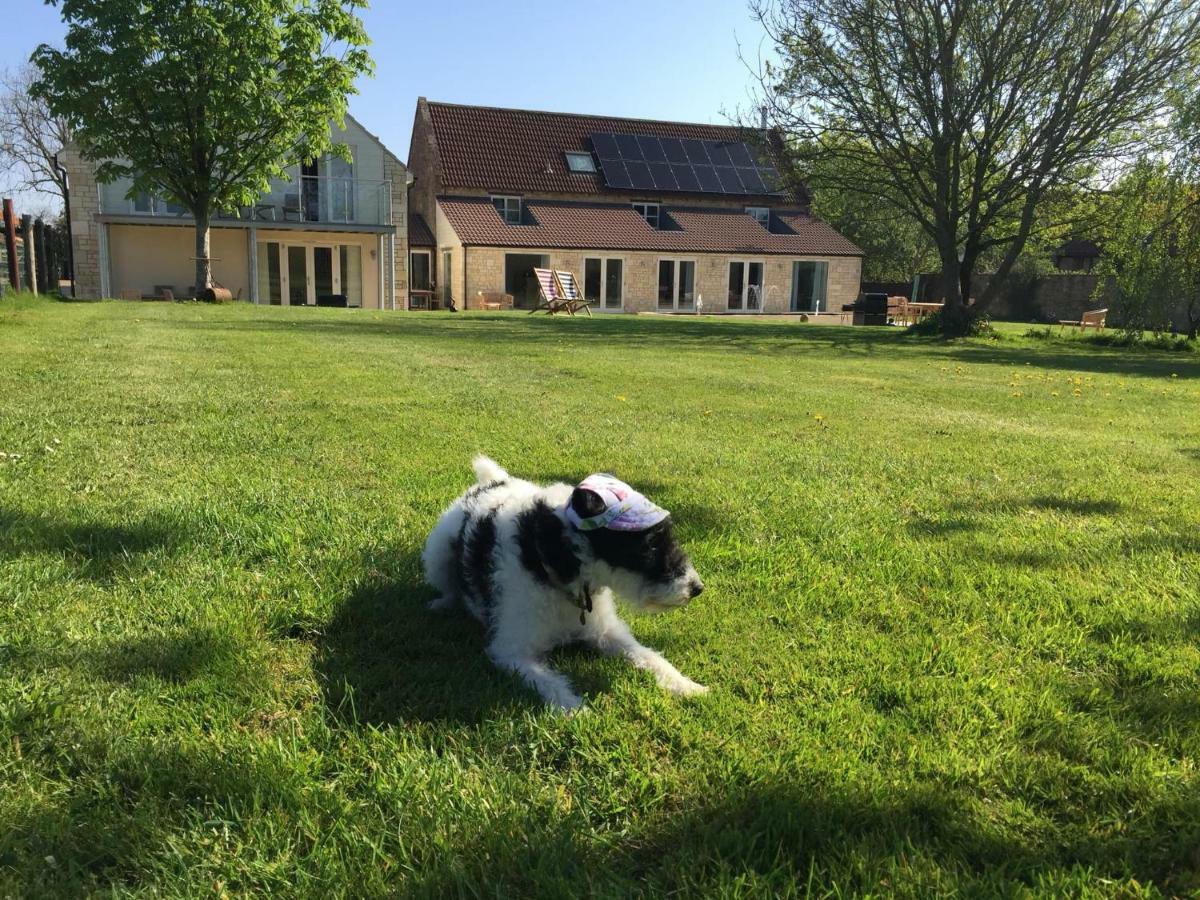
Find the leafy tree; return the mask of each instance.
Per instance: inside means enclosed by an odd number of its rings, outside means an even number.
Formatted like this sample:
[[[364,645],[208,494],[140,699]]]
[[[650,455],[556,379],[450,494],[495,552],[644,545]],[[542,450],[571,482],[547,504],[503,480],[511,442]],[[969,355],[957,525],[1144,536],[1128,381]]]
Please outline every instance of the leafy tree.
[[[65,195],[66,184],[63,176],[54,164],[55,155],[71,137],[66,120],[51,113],[45,101],[30,94],[37,73],[31,65],[0,74],[0,171],[10,174],[6,187],[52,195],[61,203]]]
[[[1104,251],[1099,272],[1112,278],[1116,286],[1122,326],[1129,335],[1140,336],[1145,330],[1158,334],[1171,328],[1177,315],[1184,320],[1188,337],[1194,340],[1200,330],[1200,187],[1165,160],[1143,160],[1118,184],[1109,204],[1109,218],[1104,235]]]
[[[794,146],[814,163],[822,159],[880,171],[880,181],[858,184],[858,190],[906,211],[923,229],[936,248],[947,296],[943,323],[949,333],[964,333],[994,298],[1032,233],[1040,204],[1080,173],[1127,157],[1144,144],[1138,127],[1155,121],[1166,109],[1166,85],[1189,70],[1191,53],[1200,41],[1200,0],[757,0],[754,9],[773,40],[777,58],[763,73],[764,100],[776,125],[796,137]],[[997,257],[995,276],[970,308],[971,278],[982,256]]]
[[[196,290],[211,286],[209,222],[213,212],[253,203],[288,164],[332,151],[344,156],[346,148],[332,146],[329,122],[343,120],[356,77],[372,70],[365,31],[356,13],[366,0],[61,0],[62,17],[68,28],[64,50],[41,45],[32,57],[41,73],[33,94],[45,101],[53,114],[67,119],[83,152],[98,163],[98,177],[105,182],[124,176],[133,180],[129,194],[150,193],[186,207],[195,219]]]
[[[884,199],[862,193],[860,185],[878,180],[880,173],[870,168],[852,167],[844,160],[818,157],[813,168],[791,173],[790,182],[804,184],[811,191],[811,210],[864,250],[863,279],[870,281],[909,281],[916,274],[929,271],[937,265],[936,249],[921,226],[903,209],[890,204]],[[784,153],[783,160],[786,166],[790,154]]]

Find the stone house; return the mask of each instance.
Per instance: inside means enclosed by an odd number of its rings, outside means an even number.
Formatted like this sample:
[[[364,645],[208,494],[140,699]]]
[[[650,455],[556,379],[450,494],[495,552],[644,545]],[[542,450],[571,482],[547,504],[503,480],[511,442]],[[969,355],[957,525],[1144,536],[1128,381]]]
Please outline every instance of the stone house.
[[[211,249],[213,278],[240,299],[268,305],[342,305],[372,309],[404,309],[408,303],[408,171],[402,162],[350,115],[341,128],[332,125],[334,142],[349,146],[352,162],[330,157],[296,165],[251,207],[218,213],[212,217]],[[167,289],[177,296],[191,296],[194,278],[194,224],[189,212],[150,195],[129,197],[129,180],[98,184],[93,165],[74,147],[66,147],[61,157],[70,177],[73,245],[77,296],[137,298],[163,296]]]
[[[810,213],[804,191],[784,192],[755,135],[733,127],[433,103],[422,97],[417,102],[409,157],[411,218],[425,243],[408,248],[416,298],[471,308],[478,291],[502,291],[514,296],[517,308],[532,308],[538,299],[534,267],[564,269],[576,273],[594,310],[618,312],[707,313],[831,313],[858,298],[863,251]]]

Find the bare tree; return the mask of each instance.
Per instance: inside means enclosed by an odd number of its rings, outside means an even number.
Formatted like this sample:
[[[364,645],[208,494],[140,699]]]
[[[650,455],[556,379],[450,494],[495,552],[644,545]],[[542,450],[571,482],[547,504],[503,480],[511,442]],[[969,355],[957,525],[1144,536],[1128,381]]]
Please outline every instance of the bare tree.
[[[791,135],[796,153],[845,163],[825,170],[879,172],[879,180],[856,182],[859,192],[878,196],[917,220],[937,248],[946,296],[943,321],[948,334],[964,333],[995,297],[1034,228],[1038,207],[1062,187],[1144,147],[1144,127],[1159,122],[1167,110],[1166,85],[1186,73],[1200,41],[1200,0],[753,0],[753,8],[774,42],[777,58],[762,71],[763,99],[775,124]],[[979,258],[997,258],[996,275],[971,307],[971,278]]]
[[[54,158],[71,136],[66,120],[50,113],[45,101],[30,94],[30,89],[38,74],[30,64],[17,69],[0,73],[0,170],[8,175],[8,189],[32,191],[54,196],[61,205],[66,191],[64,177],[54,165]]]

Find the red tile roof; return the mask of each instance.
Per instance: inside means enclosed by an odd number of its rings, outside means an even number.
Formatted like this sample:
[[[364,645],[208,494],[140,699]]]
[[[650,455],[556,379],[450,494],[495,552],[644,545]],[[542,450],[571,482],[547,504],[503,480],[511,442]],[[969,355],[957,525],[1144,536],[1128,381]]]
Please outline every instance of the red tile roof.
[[[719,141],[746,140],[751,135],[737,127],[460,105],[429,101],[428,108],[442,166],[442,190],[447,193],[469,188],[497,192],[563,193],[589,195],[629,195],[637,192],[608,189],[601,174],[568,172],[565,157],[567,151],[591,151],[590,135],[600,132],[640,134]],[[798,197],[800,205],[807,205],[807,197]]]
[[[772,231],[768,232],[756,219],[740,210],[662,206],[663,221],[675,227],[652,230],[630,204],[528,200],[523,206],[530,224],[514,225],[506,224],[488,198],[441,197],[438,201],[459,239],[466,245],[547,249],[581,249],[745,254],[766,255],[862,256],[862,251],[822,220],[799,211],[783,211],[772,216]]]
[[[429,247],[436,246],[436,241],[432,232],[421,215],[411,212],[408,219],[408,241],[411,246]]]

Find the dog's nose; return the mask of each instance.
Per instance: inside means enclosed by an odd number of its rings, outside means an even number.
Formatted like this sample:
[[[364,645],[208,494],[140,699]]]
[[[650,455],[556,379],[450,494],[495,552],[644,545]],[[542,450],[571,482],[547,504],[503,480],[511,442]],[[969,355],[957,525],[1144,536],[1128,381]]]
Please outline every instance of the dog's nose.
[[[703,585],[700,581],[693,581],[689,587],[689,599],[693,599],[702,593],[704,588]]]

